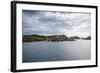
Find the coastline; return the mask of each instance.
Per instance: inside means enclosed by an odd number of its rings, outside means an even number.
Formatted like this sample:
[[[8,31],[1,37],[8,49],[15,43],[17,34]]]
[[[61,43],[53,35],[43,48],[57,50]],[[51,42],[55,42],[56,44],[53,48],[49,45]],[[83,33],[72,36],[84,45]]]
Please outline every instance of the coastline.
[[[91,40],[91,37],[89,36],[86,38],[81,38],[78,36],[74,36],[68,37],[64,35],[54,35],[50,36],[42,35],[23,35],[23,42],[37,42],[41,41],[54,42],[67,41],[75,41],[79,39],[86,40]]]

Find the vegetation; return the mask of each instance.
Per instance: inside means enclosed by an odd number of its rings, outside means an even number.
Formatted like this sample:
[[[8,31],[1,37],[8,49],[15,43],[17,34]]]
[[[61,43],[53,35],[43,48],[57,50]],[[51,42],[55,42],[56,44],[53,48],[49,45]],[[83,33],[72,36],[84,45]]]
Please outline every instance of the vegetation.
[[[76,36],[73,36],[68,38],[72,39],[80,39],[80,37]]]
[[[89,36],[85,38],[81,38],[81,39],[86,40],[91,40],[91,36]]]
[[[27,42],[38,41],[43,41],[47,39],[47,36],[34,35],[24,35],[23,38],[23,42]]]
[[[74,40],[79,39],[90,40],[91,38],[91,36],[89,36],[86,38],[81,38],[77,36],[68,37],[64,35],[54,35],[50,36],[40,35],[23,35],[23,42],[27,42],[38,41],[76,41]]]

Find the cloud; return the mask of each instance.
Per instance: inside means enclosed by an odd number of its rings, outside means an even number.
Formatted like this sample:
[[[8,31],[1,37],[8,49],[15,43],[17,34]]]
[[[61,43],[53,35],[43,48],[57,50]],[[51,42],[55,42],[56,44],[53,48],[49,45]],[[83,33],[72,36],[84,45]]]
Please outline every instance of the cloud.
[[[91,15],[90,13],[86,13],[72,12],[62,12],[46,11],[38,11],[34,10],[36,11],[32,10],[23,10],[22,21],[23,19],[22,23],[23,29],[23,35],[35,34],[50,35],[64,34],[68,36],[73,36],[75,35],[83,37],[87,36],[91,34]]]

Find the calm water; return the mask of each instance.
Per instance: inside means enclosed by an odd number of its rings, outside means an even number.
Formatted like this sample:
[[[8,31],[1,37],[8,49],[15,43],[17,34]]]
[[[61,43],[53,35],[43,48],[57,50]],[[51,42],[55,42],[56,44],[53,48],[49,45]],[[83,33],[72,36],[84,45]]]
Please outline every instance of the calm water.
[[[90,55],[91,51],[91,41],[89,40],[79,40],[75,41],[71,41],[55,42],[44,42],[46,41],[42,42],[44,41],[40,42],[27,42],[23,43],[23,60],[24,64],[26,62],[38,62],[53,61],[63,61],[67,60],[65,61],[70,60],[86,60],[91,58],[91,53]]]

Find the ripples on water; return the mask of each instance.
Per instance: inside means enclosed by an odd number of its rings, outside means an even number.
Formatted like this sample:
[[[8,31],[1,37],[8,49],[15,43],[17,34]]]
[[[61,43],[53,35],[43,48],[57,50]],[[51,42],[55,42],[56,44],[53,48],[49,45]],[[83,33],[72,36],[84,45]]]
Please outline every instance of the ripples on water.
[[[46,41],[42,42],[44,41],[40,42],[24,42],[23,45],[23,52],[22,50],[23,54],[22,52],[23,57],[23,61],[24,63],[27,62],[38,62],[53,61],[60,61],[75,60],[86,60],[91,58],[91,41],[89,40],[79,40],[75,41],[69,41],[53,42],[44,42]]]

